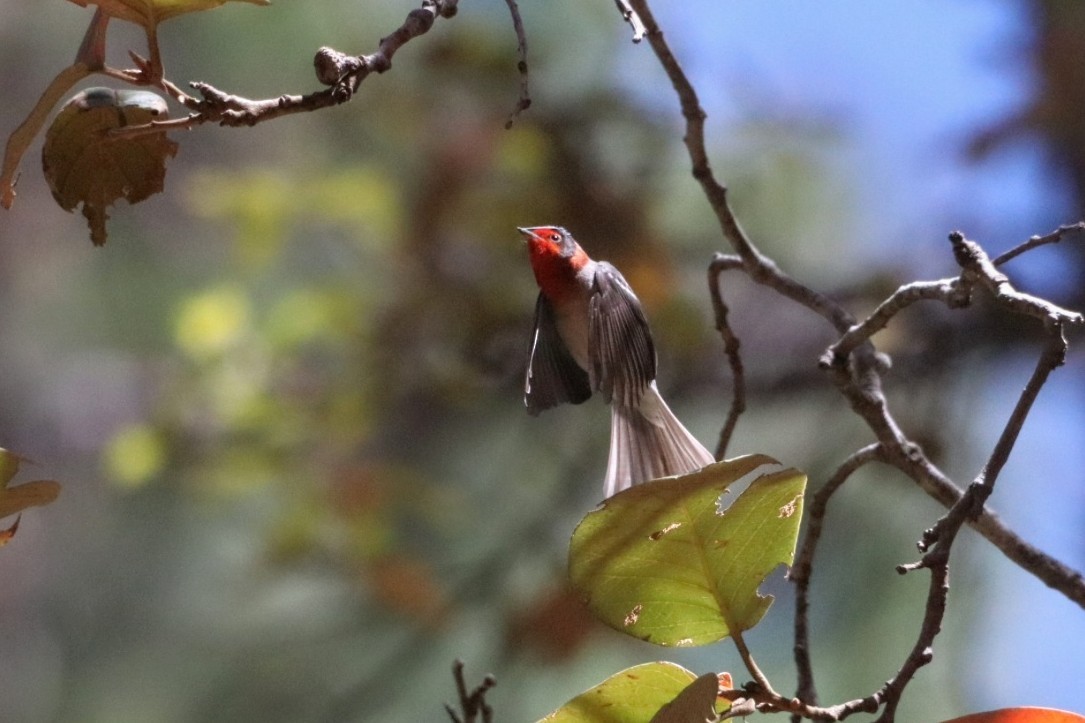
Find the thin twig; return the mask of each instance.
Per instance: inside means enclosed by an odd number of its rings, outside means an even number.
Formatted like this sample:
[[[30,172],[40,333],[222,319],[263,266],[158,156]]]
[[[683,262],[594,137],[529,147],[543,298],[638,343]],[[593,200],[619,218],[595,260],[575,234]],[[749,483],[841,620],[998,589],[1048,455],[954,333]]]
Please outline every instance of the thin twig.
[[[919,669],[933,661],[933,642],[940,632],[947,605],[949,589],[949,555],[950,549],[948,545],[932,555],[925,566],[929,568],[931,573],[924,615],[916,641],[900,669],[875,695],[885,705],[878,719],[879,723],[892,723],[895,719],[896,710],[904,690]]]
[[[685,142],[691,161],[693,176],[700,184],[726,238],[743,261],[743,269],[752,280],[768,287],[822,316],[842,335],[857,324],[848,311],[828,297],[806,287],[785,274],[769,259],[761,254],[745,234],[729,206],[726,188],[716,180],[707,159],[704,138],[704,114],[694,89],[669,47],[645,0],[629,0],[647,26],[649,42],[676,91],[686,123]],[[911,477],[930,495],[948,508],[961,496],[961,490],[925,456],[920,448],[905,436],[888,410],[879,373],[882,361],[867,341],[856,346],[850,357],[853,363],[836,365],[830,371],[831,377],[852,408],[868,425],[885,448],[889,461]],[[987,539],[1012,560],[1048,585],[1085,608],[1085,577],[1024,541],[1002,523],[992,511],[986,510],[972,525]]]
[[[616,5],[623,18],[631,27],[633,31],[632,41],[637,44],[643,39],[646,33],[646,29],[642,21],[636,11],[631,8],[627,0],[615,0]]]
[[[18,178],[18,167],[24,153],[43,126],[51,111],[60,101],[77,83],[90,75],[93,71],[82,63],[78,62],[61,71],[51,82],[27,117],[9,136],[6,144],[2,166],[0,170],[0,206],[6,209],[11,207],[16,196],[15,188]]]
[[[885,459],[881,444],[875,443],[862,448],[849,456],[826,482],[814,495],[808,510],[806,533],[789,575],[789,579],[795,586],[796,595],[794,653],[798,676],[797,697],[809,704],[817,704],[817,696],[810,653],[808,612],[809,608],[809,586],[812,575],[814,555],[821,536],[829,501],[833,494],[859,469],[867,463]]]
[[[862,322],[851,327],[832,345],[824,353],[819,363],[824,368],[837,364],[842,364],[857,347],[869,341],[874,334],[885,328],[896,315],[918,301],[925,300],[939,300],[946,301],[954,296],[956,278],[929,282],[915,282],[902,286],[883,302]]]
[[[739,418],[746,408],[746,391],[744,367],[740,352],[741,342],[728,323],[728,309],[722,298],[720,287],[720,277],[723,270],[742,268],[742,261],[739,257],[716,254],[708,268],[708,284],[714,312],[715,326],[721,337],[724,344],[724,351],[731,372],[733,391],[732,401],[724,424],[720,433],[715,454],[717,460],[724,459]]]
[[[925,532],[919,546],[923,552],[937,544],[947,535],[946,530],[955,529],[965,522],[978,516],[993,490],[998,476],[1007,461],[1027,417],[1040,391],[1052,371],[1064,363],[1067,344],[1061,323],[1053,323],[1048,331],[1048,342],[1028,382],[1023,390],[982,471],[969,487],[964,497],[942,518],[931,528]]]
[[[919,546],[925,553],[919,562],[897,567],[902,574],[921,568],[930,569],[931,577],[925,613],[920,633],[902,668],[882,689],[886,707],[878,721],[892,723],[904,687],[919,668],[929,663],[933,657],[933,643],[940,630],[948,599],[950,550],[959,532],[967,520],[976,518],[993,491],[996,480],[1010,454],[1033,404],[1052,371],[1063,364],[1067,346],[1061,323],[1053,323],[1048,330],[1048,341],[986,464],[960,500],[930,529],[925,532]]]
[[[179,100],[194,112],[181,123],[157,128],[155,132],[193,127],[210,122],[232,127],[251,126],[290,114],[309,112],[344,103],[352,99],[362,82],[372,73],[384,73],[392,67],[393,56],[407,42],[428,32],[438,17],[449,18],[456,16],[458,0],[423,0],[421,6],[409,12],[403,24],[381,40],[377,50],[369,55],[349,56],[329,48],[321,48],[313,59],[318,81],[330,87],[304,95],[282,95],[274,98],[254,100],[224,92],[207,83],[195,82],[189,84],[201,97],[182,96]],[[134,135],[146,131],[137,125],[126,131]]]
[[[458,659],[453,664],[453,674],[456,685],[460,708],[459,712],[446,703],[444,707],[454,723],[474,723],[481,713],[483,723],[492,723],[493,715],[493,710],[485,701],[485,693],[496,685],[496,681],[493,675],[486,675],[482,682],[472,690],[468,692],[464,676],[464,662]]]
[[[759,690],[768,696],[779,697],[779,694],[775,692],[769,680],[757,664],[744,640],[742,633],[738,630],[732,630],[731,637],[747,669],[753,677]]]
[[[786,274],[770,259],[760,252],[742,228],[729,205],[727,188],[717,180],[709,162],[704,135],[705,122],[707,115],[701,106],[696,92],[684,70],[673,54],[646,0],[628,0],[644,24],[649,44],[674,87],[686,125],[683,139],[691,162],[691,173],[700,185],[719,224],[723,234],[735,252],[742,258],[744,270],[751,279],[760,284],[769,286],[782,295],[799,303],[825,318],[841,334],[856,322],[854,317],[842,306],[827,296],[798,282]]]
[[[952,232],[949,237],[955,258],[962,269],[962,280],[973,280],[985,289],[993,296],[995,301],[1012,312],[1036,318],[1043,321],[1054,320],[1071,324],[1080,324],[1085,322],[1085,317],[1078,313],[1064,309],[1043,299],[1016,290],[1010,283],[1008,277],[997,269],[980,245],[967,239],[959,232]]]
[[[1064,238],[1085,232],[1085,221],[1080,221],[1076,223],[1061,226],[1054,231],[1043,236],[1033,236],[1025,242],[1014,248],[1007,251],[993,259],[992,263],[997,266],[1001,265],[1028,251],[1041,246],[1061,242]]]
[[[967,305],[976,286],[989,291],[998,303],[1016,312],[1042,318],[1049,328],[1082,321],[1080,316],[1037,298],[1015,292],[978,246],[974,248],[962,238],[954,241],[954,249],[963,270],[960,279],[917,286],[899,292],[861,325],[839,304],[786,275],[771,260],[761,254],[741,228],[729,205],[726,187],[715,179],[707,156],[704,138],[705,114],[694,89],[665,40],[646,0],[629,0],[644,23],[652,49],[675,89],[686,124],[685,142],[694,174],[719,222],[723,234],[741,260],[743,270],[754,280],[822,315],[843,337],[823,358],[822,366],[856,413],[867,423],[878,441],[884,461],[906,472],[918,485],[952,511],[963,506],[966,495],[936,467],[902,431],[890,412],[882,388],[881,372],[886,368],[885,358],[877,354],[869,338],[900,311],[921,298],[939,298],[955,308]],[[790,712],[803,717],[840,720],[858,711],[874,712],[891,696],[894,702],[883,711],[883,720],[892,720],[899,695],[919,667],[929,660],[930,645],[940,628],[948,586],[948,551],[944,566],[933,568],[927,614],[917,643],[902,669],[884,688],[869,696],[821,710],[798,698],[785,700],[761,691],[743,691],[736,695],[758,700],[759,709]],[[982,499],[961,522],[968,520],[1010,558],[1085,607],[1085,583],[1081,575],[1025,543],[982,506]]]
[[[520,93],[516,106],[509,116],[505,124],[505,129],[510,129],[521,112],[529,108],[532,103],[529,90],[529,75],[527,59],[527,42],[522,20],[516,0],[505,0],[512,18],[514,30],[518,41],[517,51],[519,59],[517,65],[520,81]]]

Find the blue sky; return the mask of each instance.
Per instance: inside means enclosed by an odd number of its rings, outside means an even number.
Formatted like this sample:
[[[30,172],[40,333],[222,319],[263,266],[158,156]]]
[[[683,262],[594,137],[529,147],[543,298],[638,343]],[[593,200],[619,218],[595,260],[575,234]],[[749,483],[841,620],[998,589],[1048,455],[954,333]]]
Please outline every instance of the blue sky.
[[[1016,59],[1027,42],[1026,23],[1019,4],[1010,0],[900,0],[889,4],[847,0],[734,0],[704,3],[657,3],[656,11],[696,83],[710,116],[710,133],[722,134],[754,98],[760,105],[777,104],[782,115],[812,112],[840,123],[862,169],[869,245],[881,257],[887,247],[943,244],[947,232],[958,226],[996,251],[1036,233],[1046,232],[1062,221],[1065,195],[1046,178],[1040,152],[1026,143],[1004,149],[980,164],[964,163],[962,149],[970,135],[1018,108],[1026,97],[1029,76]],[[929,272],[942,274],[947,267],[938,263]]]

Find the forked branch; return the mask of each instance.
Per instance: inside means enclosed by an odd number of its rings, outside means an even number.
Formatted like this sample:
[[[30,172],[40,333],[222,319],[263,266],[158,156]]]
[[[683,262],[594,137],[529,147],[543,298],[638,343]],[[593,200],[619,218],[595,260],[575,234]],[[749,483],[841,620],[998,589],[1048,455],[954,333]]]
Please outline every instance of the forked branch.
[[[799,696],[784,700],[756,679],[755,688],[741,691],[743,697],[755,700],[760,710],[787,712],[799,717],[841,720],[858,711],[874,712],[883,706],[881,721],[892,721],[901,693],[918,669],[929,661],[944,614],[948,591],[949,551],[962,524],[969,523],[1011,559],[1085,608],[1085,581],[1080,574],[1023,541],[984,506],[997,476],[1043,383],[1065,356],[1064,327],[1082,324],[1081,315],[1016,290],[996,267],[1020,254],[1085,230],[1083,223],[1066,226],[1045,237],[1038,237],[992,261],[978,245],[955,233],[950,239],[961,273],[957,278],[906,285],[889,297],[866,319],[859,323],[843,306],[789,276],[759,251],[740,226],[729,204],[726,187],[716,179],[707,156],[704,136],[705,116],[696,92],[670,48],[646,0],[628,0],[631,8],[644,24],[648,41],[675,90],[685,122],[685,142],[693,173],[720,225],[721,232],[737,256],[717,255],[709,269],[710,295],[736,389],[735,398],[721,432],[719,450],[724,452],[745,402],[739,383],[742,376],[738,339],[727,320],[727,310],[719,291],[719,277],[724,270],[741,270],[753,280],[819,314],[841,335],[819,362],[851,407],[867,424],[877,441],[851,456],[814,498],[809,531],[792,573],[797,592],[795,655],[800,675]],[[872,695],[827,708],[817,708],[807,633],[808,588],[813,557],[829,497],[860,466],[874,459],[898,468],[948,509],[946,516],[924,535],[924,547],[934,546],[916,566],[929,568],[931,577],[925,616],[914,646],[897,675]],[[1006,311],[1039,319],[1050,339],[1036,370],[983,471],[965,492],[944,475],[902,431],[891,413],[881,385],[887,359],[877,353],[870,338],[903,310],[920,300],[938,300],[953,308],[968,307],[976,291],[987,293]]]

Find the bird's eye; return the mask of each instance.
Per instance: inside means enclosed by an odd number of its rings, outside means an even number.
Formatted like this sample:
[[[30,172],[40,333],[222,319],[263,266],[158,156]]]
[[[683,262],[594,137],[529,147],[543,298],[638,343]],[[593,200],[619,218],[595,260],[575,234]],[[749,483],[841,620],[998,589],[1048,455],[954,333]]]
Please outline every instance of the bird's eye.
[[[558,243],[561,239],[560,235],[555,233],[551,233],[553,234],[550,234],[549,239],[551,242]]]

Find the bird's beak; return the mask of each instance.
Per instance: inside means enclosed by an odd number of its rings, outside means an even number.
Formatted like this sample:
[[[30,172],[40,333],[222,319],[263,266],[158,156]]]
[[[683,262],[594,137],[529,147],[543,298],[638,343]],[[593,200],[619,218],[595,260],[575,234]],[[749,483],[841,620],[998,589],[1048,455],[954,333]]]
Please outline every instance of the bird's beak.
[[[517,227],[517,230],[525,237],[524,240],[525,242],[535,236],[533,228]]]

